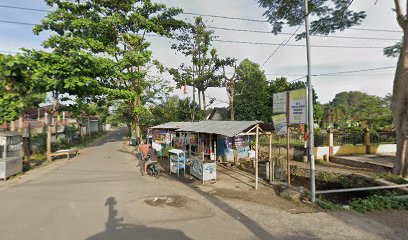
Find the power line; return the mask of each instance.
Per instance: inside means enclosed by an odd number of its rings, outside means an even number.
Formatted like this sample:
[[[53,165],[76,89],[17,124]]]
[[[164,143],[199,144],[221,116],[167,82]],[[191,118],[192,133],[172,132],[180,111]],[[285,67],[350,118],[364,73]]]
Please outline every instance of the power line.
[[[243,18],[233,17],[217,15],[203,14],[189,12],[181,13],[181,14],[188,15],[201,16],[208,17],[225,19],[236,20],[245,21],[256,22],[260,22],[269,23],[268,21],[259,19]],[[392,32],[401,33],[402,31],[397,30],[385,29],[381,29],[363,28],[357,28],[353,27],[351,28],[347,28],[349,29],[363,31],[368,31],[387,32]]]
[[[355,70],[343,71],[327,73],[315,74],[310,75],[316,77],[325,76],[342,76],[338,74],[342,74],[353,73],[361,72],[374,71],[388,69],[392,69],[397,67],[394,66],[390,66],[388,67],[384,67],[372,68]],[[300,80],[307,77],[308,76],[303,76],[298,78],[297,78],[293,80],[289,81],[289,83],[292,82]]]
[[[39,9],[33,8],[19,7],[15,6],[5,5],[0,4],[0,7],[3,8],[8,8],[12,9],[25,10],[31,11],[46,12],[52,12],[51,10]]]
[[[376,40],[393,41],[397,41],[401,39],[393,38],[387,38],[367,37],[347,36],[334,36],[315,34],[310,35],[314,37],[331,38],[346,39],[365,40]],[[269,34],[273,34],[273,33],[269,31],[257,30],[241,29],[237,28],[233,28],[217,27],[210,26],[206,28],[212,29],[230,31],[245,32],[256,33]],[[279,32],[281,33],[277,33],[277,35],[293,35],[293,33],[283,32]]]
[[[22,22],[14,21],[0,20],[0,23],[2,23],[14,24],[23,25],[34,26],[37,25],[32,23],[28,23]]]
[[[243,18],[239,17],[235,17],[216,15],[208,14],[204,14],[189,12],[180,13],[183,15],[188,15],[199,16],[216,18],[233,20],[246,21],[254,22],[269,23],[268,21],[260,19]],[[397,30],[385,29],[361,28],[352,27],[347,29],[362,31],[386,32],[390,32],[389,33],[393,32],[397,33],[401,33],[402,31]],[[53,12],[50,10],[32,8],[20,7],[8,5],[0,5],[1,8],[5,8],[21,10],[33,11],[44,12]]]
[[[376,38],[364,37],[350,37],[334,36],[314,35],[312,36],[320,37],[339,38],[350,39],[369,40],[389,40],[398,41],[399,39]],[[267,33],[271,34],[270,32],[264,31],[257,31],[241,29],[225,28],[213,27],[209,27],[207,28],[214,29],[218,29],[235,31],[254,32]],[[15,21],[1,20],[0,20],[0,23],[15,24],[21,25],[34,26],[38,24]],[[293,33],[279,33],[283,35],[288,35],[290,34],[291,36],[290,38],[294,36],[294,34]],[[279,44],[280,46],[283,43]],[[372,47],[367,47],[370,48],[374,48]],[[279,45],[278,44],[274,44],[277,45]]]
[[[312,45],[309,47],[326,48],[339,48],[358,49],[382,49],[386,47],[378,46],[354,46],[336,45]],[[259,42],[245,41],[227,40],[217,39],[212,40],[215,42],[234,43],[244,44],[261,45],[268,45],[277,46],[281,44],[276,43]],[[303,47],[306,45],[302,44],[288,44],[285,46],[298,47]]]
[[[344,71],[328,73],[317,74],[313,74],[310,76],[314,76],[316,77],[321,76],[336,75],[341,74],[362,72],[373,71],[388,69],[392,69],[397,67],[395,66],[390,66],[388,67],[380,67],[376,68],[362,69],[356,70]]]
[[[257,19],[253,19],[237,17],[222,16],[218,15],[207,14],[203,14],[188,12],[183,12],[182,15],[188,15],[199,16],[208,17],[217,18],[233,20],[247,21],[254,22],[262,22],[269,23],[265,20]]]
[[[311,45],[311,47],[322,48],[335,48],[356,49],[382,49],[386,47],[378,46],[354,46],[334,45]],[[282,44],[280,43],[258,42],[246,41],[226,40],[220,39],[213,39],[214,42],[231,43],[243,44],[262,45],[267,45],[278,46]],[[12,24],[27,25],[34,26],[37,24],[21,22],[13,21],[0,20],[0,23],[7,23]],[[302,44],[287,44],[284,46],[297,47],[303,47],[306,45]],[[157,37],[165,37],[163,36],[150,34],[146,34],[146,36]]]
[[[278,51],[280,47],[283,47],[287,45],[287,44],[292,38],[300,28],[301,27],[300,25],[286,41],[284,40],[272,53],[262,65],[261,68],[269,61],[274,54]]]

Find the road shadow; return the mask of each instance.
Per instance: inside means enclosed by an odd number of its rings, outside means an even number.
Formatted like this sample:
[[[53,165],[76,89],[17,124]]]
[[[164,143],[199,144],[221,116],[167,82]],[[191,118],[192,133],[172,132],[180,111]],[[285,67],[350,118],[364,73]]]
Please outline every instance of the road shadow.
[[[283,234],[273,234],[273,229],[268,229],[268,231],[258,222],[254,220],[238,209],[232,206],[223,199],[202,190],[195,184],[202,184],[198,181],[182,177],[178,178],[177,175],[169,175],[167,171],[162,177],[170,181],[178,181],[187,186],[206,199],[206,200],[238,222],[248,229],[257,239],[277,239],[281,240],[304,239],[321,239],[310,231],[304,231],[300,230],[295,232],[282,235]]]
[[[90,237],[86,238],[86,240],[131,240],[135,239],[152,240],[162,239],[171,240],[186,240],[191,239],[186,236],[181,230],[177,230],[149,227],[142,225],[137,225],[124,223],[124,219],[118,217],[118,211],[114,208],[117,203],[115,197],[109,197],[104,205],[108,207],[108,219],[106,223],[106,228],[104,232],[98,233]]]

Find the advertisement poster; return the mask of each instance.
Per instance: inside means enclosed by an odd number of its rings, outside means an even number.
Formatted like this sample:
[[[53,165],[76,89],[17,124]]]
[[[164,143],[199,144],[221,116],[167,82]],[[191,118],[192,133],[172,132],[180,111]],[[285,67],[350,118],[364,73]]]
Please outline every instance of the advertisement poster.
[[[307,98],[306,89],[300,89],[298,90],[290,91],[289,94],[289,124],[307,124]]]
[[[273,112],[276,113],[286,113],[287,109],[287,92],[284,92],[280,93],[274,93],[273,96]]]
[[[272,116],[272,118],[276,134],[279,135],[286,135],[287,133],[287,119],[286,114],[282,114],[278,115]]]

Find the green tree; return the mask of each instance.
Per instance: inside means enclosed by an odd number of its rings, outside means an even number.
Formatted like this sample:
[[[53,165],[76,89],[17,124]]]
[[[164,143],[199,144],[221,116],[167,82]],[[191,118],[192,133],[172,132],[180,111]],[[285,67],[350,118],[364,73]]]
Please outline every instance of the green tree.
[[[394,56],[399,55],[393,86],[393,99],[392,104],[393,122],[396,130],[397,138],[397,156],[393,171],[395,173],[407,177],[408,175],[408,156],[407,151],[404,145],[408,144],[408,55],[408,8],[405,14],[401,7],[401,1],[394,0],[396,20],[403,32],[403,37],[401,43],[397,43],[393,46],[384,50],[384,53],[389,56]],[[313,34],[322,34],[327,35],[334,32],[358,25],[366,18],[366,11],[361,11],[357,12],[349,9],[353,1],[343,0],[316,0],[314,1],[309,1],[309,13],[312,17],[310,32]],[[282,31],[284,23],[290,26],[297,26],[302,24],[304,15],[303,0],[284,0],[280,1],[272,0],[258,0],[259,4],[266,9],[265,15],[273,27],[272,31],[276,34]],[[306,35],[302,33],[296,36],[298,40]],[[406,7],[408,1],[404,1]]]
[[[27,54],[7,55],[0,54],[0,124],[1,124],[7,121],[13,121],[18,118],[20,119],[19,128],[22,128],[22,119],[24,111],[32,107],[38,106],[45,98],[45,92],[41,82],[36,81],[33,78],[33,68],[31,67],[30,60]]]
[[[172,48],[191,58],[192,67],[188,67],[182,64],[179,69],[171,69],[170,72],[179,87],[185,84],[197,89],[200,109],[203,108],[205,111],[207,106],[205,91],[210,87],[219,87],[221,83],[221,76],[216,74],[218,57],[217,50],[212,47],[212,40],[215,38],[214,31],[208,30],[202,18],[203,17],[196,17],[194,25],[187,28],[176,38],[181,42],[177,44],[173,44]]]
[[[151,106],[149,110],[152,115],[152,119],[149,125],[155,125],[167,122],[174,121],[192,121],[194,115],[197,121],[203,119],[205,111],[201,110],[198,105],[189,98],[180,99],[178,96],[169,96],[164,98],[157,104]],[[193,110],[196,112],[193,114]]]
[[[254,63],[248,59],[246,59],[241,62],[237,68],[237,77],[239,81],[236,88],[237,93],[236,100],[236,120],[261,120],[267,122],[271,122],[271,113],[272,109],[269,105],[268,82],[264,73],[260,68],[259,64]]]
[[[141,117],[146,111],[145,104],[154,94],[159,87],[150,76],[151,71],[164,71],[163,66],[152,59],[152,53],[149,49],[150,44],[145,38],[146,33],[154,33],[162,36],[171,37],[173,32],[185,26],[184,22],[174,19],[182,11],[177,8],[167,8],[164,4],[154,3],[149,0],[134,0],[118,1],[98,0],[80,1],[58,0],[46,0],[47,4],[55,9],[43,19],[41,24],[36,26],[33,31],[37,34],[45,30],[50,30],[54,32],[43,44],[46,48],[51,48],[60,55],[69,55],[73,53],[86,53],[98,60],[99,65],[89,69],[98,75],[94,79],[98,80],[98,86],[94,87],[97,91],[96,94],[104,94],[113,98],[122,99],[129,105],[126,115],[127,125],[136,131],[136,135],[139,136],[139,125]]]
[[[347,92],[343,92],[336,94],[335,98],[325,106],[324,117],[328,122],[339,128],[348,128],[358,124],[362,128],[370,128],[371,130],[375,130],[381,127],[385,127],[390,125],[392,120],[391,111],[387,97],[383,98],[357,91],[351,91]]]
[[[235,105],[236,87],[238,83],[239,79],[237,77],[237,59],[233,58],[226,58],[224,59],[218,59],[216,64],[216,68],[221,71],[221,75],[223,79],[223,84],[226,89],[228,96],[229,100],[229,104],[230,120],[235,120]],[[232,73],[226,73],[228,68],[232,69]]]

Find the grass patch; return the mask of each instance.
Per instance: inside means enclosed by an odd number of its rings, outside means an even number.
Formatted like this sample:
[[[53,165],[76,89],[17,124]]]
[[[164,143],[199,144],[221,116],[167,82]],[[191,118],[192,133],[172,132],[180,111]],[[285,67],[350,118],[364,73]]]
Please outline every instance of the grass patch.
[[[49,164],[47,161],[47,158],[45,154],[35,154],[30,156],[30,160],[28,164],[24,164],[23,167],[23,173],[27,172],[28,171],[32,170],[36,168],[45,166]]]
[[[319,197],[317,198],[316,199],[316,204],[323,209],[328,210],[344,210],[343,206],[339,204],[334,203],[323,198],[324,197]]]
[[[384,195],[386,196],[374,195],[370,196],[364,199],[359,199],[352,202],[351,202],[350,206],[355,210],[362,213],[375,210],[380,210],[378,211],[390,209],[408,210],[408,199],[404,198],[398,198],[395,194],[391,193],[392,194]]]
[[[397,184],[404,184],[408,183],[408,181],[401,177],[397,175],[387,172],[388,173],[383,173],[377,174],[377,177]]]

